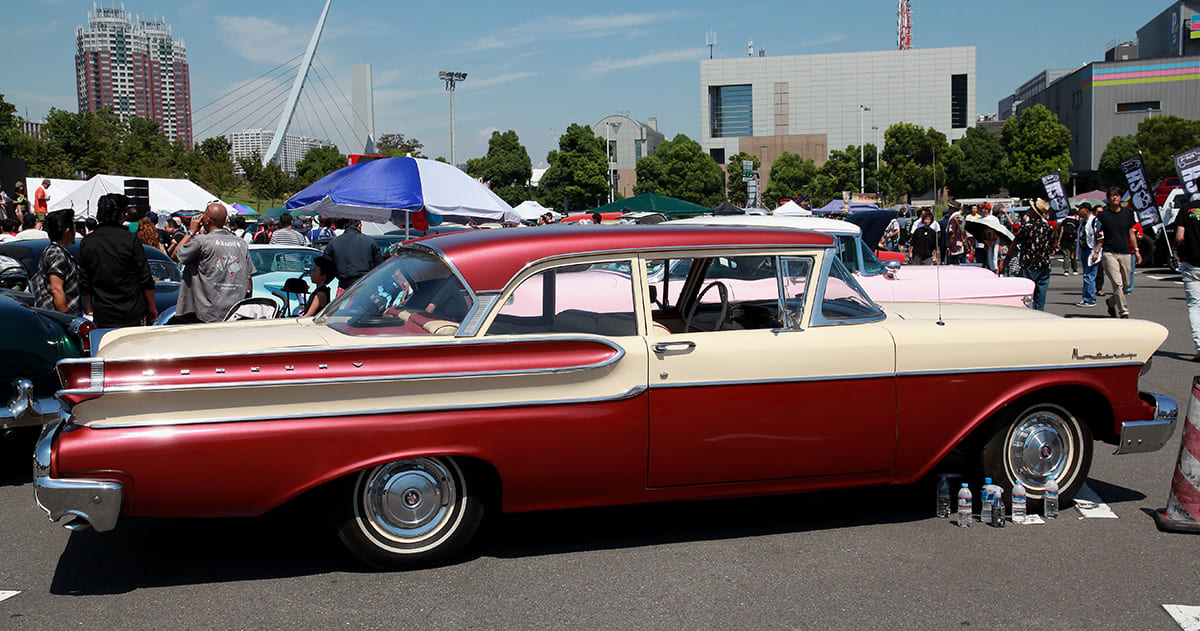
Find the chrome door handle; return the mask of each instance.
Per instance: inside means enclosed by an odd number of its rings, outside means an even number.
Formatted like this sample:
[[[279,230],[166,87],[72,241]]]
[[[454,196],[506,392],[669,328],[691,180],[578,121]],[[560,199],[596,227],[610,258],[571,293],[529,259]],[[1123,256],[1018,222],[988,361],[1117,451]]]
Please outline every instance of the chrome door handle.
[[[691,341],[676,341],[672,342],[660,342],[653,345],[653,350],[658,353],[664,353],[670,350],[674,350],[687,351],[695,348],[696,344]]]

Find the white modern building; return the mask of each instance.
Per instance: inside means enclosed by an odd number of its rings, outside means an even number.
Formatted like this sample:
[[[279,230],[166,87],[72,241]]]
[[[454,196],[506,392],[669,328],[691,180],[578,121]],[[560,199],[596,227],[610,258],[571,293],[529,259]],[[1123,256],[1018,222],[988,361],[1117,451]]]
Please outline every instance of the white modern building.
[[[783,150],[810,157],[820,165],[826,160],[829,150],[867,143],[882,144],[884,131],[894,123],[903,122],[936,129],[952,140],[962,137],[976,118],[976,47],[958,47],[789,56],[753,56],[700,61],[701,145],[721,164],[740,150],[756,156],[764,163],[760,171],[765,176],[771,163]]]
[[[365,154],[375,154],[375,138],[372,70],[371,64],[357,64],[351,66],[352,100],[354,144],[353,151],[358,151]]]
[[[235,162],[235,172],[241,176],[245,173],[236,162],[238,158],[250,158],[256,154],[260,157],[265,154],[274,136],[274,130],[254,129],[246,129],[230,135],[231,155]],[[310,149],[325,146],[332,146],[331,142],[287,134],[281,148],[278,163],[282,171],[290,175],[296,175],[296,165]]]
[[[606,116],[592,126],[592,131],[597,137],[605,139],[608,144],[607,154],[610,164],[610,178],[614,191],[619,192],[625,197],[633,197],[633,187],[636,182],[636,164],[639,159],[650,155],[666,137],[657,130],[657,118],[649,118],[646,124],[631,118],[629,111],[621,111],[617,113]]]

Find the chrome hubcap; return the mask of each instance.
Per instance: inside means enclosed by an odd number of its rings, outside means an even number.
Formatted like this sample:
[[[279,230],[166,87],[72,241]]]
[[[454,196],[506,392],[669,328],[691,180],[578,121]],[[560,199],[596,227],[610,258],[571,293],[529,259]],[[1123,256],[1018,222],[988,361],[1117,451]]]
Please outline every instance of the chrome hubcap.
[[[416,542],[437,531],[451,514],[459,492],[453,478],[442,462],[429,459],[416,459],[382,465],[371,472],[363,488],[362,503],[365,515],[361,515],[375,531],[387,538],[400,543]]]
[[[1048,479],[1062,480],[1067,468],[1075,457],[1076,445],[1068,422],[1061,415],[1048,411],[1038,411],[1021,419],[1013,428],[1008,445],[1008,455],[1012,471],[1023,484],[1038,489],[1043,488]]]

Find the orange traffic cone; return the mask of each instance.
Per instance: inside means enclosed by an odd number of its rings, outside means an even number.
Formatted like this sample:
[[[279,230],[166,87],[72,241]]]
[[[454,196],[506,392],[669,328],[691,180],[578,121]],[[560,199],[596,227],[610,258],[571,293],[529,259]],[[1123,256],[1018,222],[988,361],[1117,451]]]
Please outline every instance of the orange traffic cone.
[[[1153,515],[1158,529],[1164,531],[1192,533],[1200,534],[1200,377],[1194,377],[1186,420],[1184,424],[1179,457],[1172,481],[1170,494],[1166,508],[1156,511]]]

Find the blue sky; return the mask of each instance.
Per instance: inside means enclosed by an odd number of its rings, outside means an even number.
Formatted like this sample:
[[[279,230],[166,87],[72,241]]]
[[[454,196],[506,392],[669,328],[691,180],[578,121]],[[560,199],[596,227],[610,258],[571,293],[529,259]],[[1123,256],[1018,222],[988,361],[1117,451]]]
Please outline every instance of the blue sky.
[[[638,121],[657,116],[660,130],[670,138],[679,133],[700,138],[699,60],[707,57],[706,32],[717,33],[716,57],[745,56],[749,39],[769,56],[895,49],[896,2],[885,0],[746,2],[695,0],[688,2],[424,2],[334,0],[317,54],[326,68],[348,95],[350,64],[373,64],[376,133],[400,132],[423,141],[429,156],[449,156],[449,102],[437,71],[452,70],[470,74],[455,93],[457,161],[483,155],[491,131],[515,129],[537,166],[569,123],[591,124],[610,113],[626,109]],[[1008,0],[1004,2],[913,0],[913,47],[977,46],[977,111],[994,113],[997,101],[1043,68],[1073,67],[1102,58],[1107,41],[1133,39],[1137,29],[1169,6],[1169,2]],[[225,133],[229,124],[263,122],[273,129],[279,113],[244,104],[271,88],[249,81],[304,51],[324,0],[215,0],[168,2],[126,0],[130,13],[163,16],[187,45],[198,138]],[[74,31],[86,22],[92,1],[30,0],[5,7],[5,62],[0,64],[0,93],[22,113],[38,119],[52,107],[74,111]],[[292,132],[337,139],[348,135],[348,122],[330,108],[342,96],[333,84],[313,83]],[[218,98],[240,85],[242,98]]]

